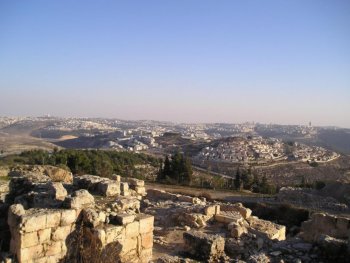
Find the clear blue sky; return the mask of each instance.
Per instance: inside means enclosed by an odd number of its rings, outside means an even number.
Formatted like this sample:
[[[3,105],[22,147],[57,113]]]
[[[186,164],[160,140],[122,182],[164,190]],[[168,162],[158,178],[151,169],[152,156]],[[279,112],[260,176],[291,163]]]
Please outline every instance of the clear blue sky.
[[[316,125],[334,125],[350,127],[350,0],[333,0],[219,1],[190,0],[90,1],[86,0],[74,1],[31,1],[1,0],[0,8],[0,115],[42,115],[48,113],[59,116],[113,117],[127,119],[150,119],[191,122],[235,122],[252,121],[270,123],[305,124],[310,120]]]

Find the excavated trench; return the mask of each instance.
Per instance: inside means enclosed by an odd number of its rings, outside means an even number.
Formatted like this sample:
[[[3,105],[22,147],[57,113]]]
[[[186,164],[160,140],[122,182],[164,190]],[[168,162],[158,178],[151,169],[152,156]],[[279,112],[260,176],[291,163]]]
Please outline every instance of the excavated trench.
[[[243,203],[244,206],[249,208],[253,211],[253,215],[254,215],[262,219],[270,221],[286,226],[287,232],[286,234],[290,236],[294,236],[298,233],[300,229],[301,223],[309,219],[310,211],[306,209],[293,207],[292,205],[286,204],[278,204],[256,203],[250,202],[248,203]]]

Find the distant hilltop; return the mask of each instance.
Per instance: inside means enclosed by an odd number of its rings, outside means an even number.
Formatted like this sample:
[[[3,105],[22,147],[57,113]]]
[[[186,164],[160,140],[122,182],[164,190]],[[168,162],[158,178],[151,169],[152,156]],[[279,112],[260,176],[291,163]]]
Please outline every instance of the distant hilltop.
[[[40,147],[49,149],[58,146],[66,148],[98,148],[122,150],[140,151],[155,147],[162,146],[159,142],[165,140],[158,140],[165,134],[177,133],[184,140],[188,140],[192,143],[201,141],[208,142],[228,137],[247,136],[279,139],[285,142],[290,141],[323,148],[345,154],[350,154],[350,129],[331,127],[315,127],[309,124],[305,125],[292,125],[262,124],[251,122],[237,124],[221,123],[176,123],[146,120],[139,121],[104,118],[69,118],[53,117],[48,115],[41,117],[0,117],[0,135],[8,141],[18,141],[19,145],[13,148],[17,151],[40,144]],[[5,151],[8,146],[2,145],[0,149]],[[19,147],[22,143],[26,147]],[[20,136],[15,138],[12,136]]]

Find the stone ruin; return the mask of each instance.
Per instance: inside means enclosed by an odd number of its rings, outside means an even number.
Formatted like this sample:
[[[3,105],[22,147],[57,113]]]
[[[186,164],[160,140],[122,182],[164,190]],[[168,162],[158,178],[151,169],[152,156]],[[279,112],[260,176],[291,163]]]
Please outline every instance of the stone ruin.
[[[157,231],[159,226],[162,228],[179,229],[183,228],[183,245],[181,253],[190,257],[207,262],[228,262],[229,258],[242,258],[242,254],[247,253],[250,248],[252,252],[258,248],[273,242],[285,240],[286,236],[286,227],[272,222],[260,219],[252,215],[252,211],[248,208],[244,207],[241,203],[228,204],[217,202],[208,202],[205,198],[201,198],[169,193],[162,190],[149,189],[147,193],[147,198],[145,201],[147,207],[145,211],[150,214],[157,214],[155,225]],[[155,232],[155,243],[160,238]]]
[[[7,187],[3,187],[1,191],[2,202],[0,208],[5,212],[1,214],[1,243],[10,244],[1,248],[7,252],[2,254],[3,262],[85,262],[149,262],[152,258],[154,216],[140,213],[140,201],[147,194],[142,180],[122,178],[116,175],[109,179],[91,175],[71,176],[65,176],[63,182],[54,182],[44,175],[40,175],[33,173],[17,172],[11,174]],[[77,261],[78,257],[84,261]]]
[[[167,250],[168,254],[159,258],[157,262],[193,262],[186,261],[190,258],[202,262],[307,262],[345,262],[347,251],[350,224],[348,219],[327,215],[321,216],[314,214],[310,220],[303,223],[300,234],[295,236],[287,233],[286,227],[270,221],[261,219],[253,215],[251,210],[238,203],[208,202],[204,197],[194,197],[171,193],[162,190],[151,189],[147,190],[147,199],[143,200],[144,209],[146,213],[156,215],[154,237],[155,249],[160,246],[162,250]],[[328,234],[321,243],[318,236],[323,236]],[[182,236],[178,240],[174,240],[177,236]],[[334,241],[338,237],[344,240]]]
[[[349,241],[350,235],[350,218],[314,212],[310,219],[302,224],[299,235],[291,235],[283,225],[256,217],[249,208],[244,207],[241,203],[231,203],[208,201],[204,198],[171,193],[156,189],[145,189],[144,181],[115,175],[110,179],[92,175],[74,176],[57,168],[41,169],[9,171],[10,181],[0,181],[0,244],[3,252],[0,258],[0,262],[136,262],[155,262],[159,263],[182,262],[307,262],[345,262],[350,253]]]

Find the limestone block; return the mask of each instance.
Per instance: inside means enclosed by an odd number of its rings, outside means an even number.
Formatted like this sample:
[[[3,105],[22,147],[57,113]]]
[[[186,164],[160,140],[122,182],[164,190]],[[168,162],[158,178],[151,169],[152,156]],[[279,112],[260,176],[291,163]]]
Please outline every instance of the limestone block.
[[[129,214],[125,214],[126,213],[122,214],[117,214],[116,219],[119,224],[124,225],[131,223],[135,220],[135,215]]]
[[[53,197],[53,198],[58,200],[63,201],[67,195],[67,191],[66,190],[63,186],[62,183],[56,182],[51,182],[49,183],[48,184],[48,194]]]
[[[205,215],[212,216],[213,216],[220,213],[220,205],[209,205],[211,206],[206,206],[204,210]]]
[[[119,175],[113,174],[111,177],[111,179],[116,180],[114,181],[120,182],[121,180],[121,176]]]
[[[42,244],[48,242],[51,238],[51,228],[46,228],[48,229],[43,229],[38,231],[37,234],[39,238],[39,243]]]
[[[140,208],[140,202],[137,198],[131,197],[122,197],[124,198],[119,198],[115,203],[119,210],[124,211],[128,209],[135,210],[139,210]]]
[[[124,226],[122,226],[108,225],[105,230],[106,239],[106,243],[108,244],[114,242],[123,242],[125,239],[125,230]]]
[[[215,220],[222,223],[228,224],[232,222],[239,223],[243,221],[243,218],[240,213],[235,211],[230,211],[232,212],[220,212],[220,214],[216,214],[215,216]]]
[[[107,181],[103,181],[99,183],[98,184],[98,191],[101,195],[108,196],[115,196],[120,194],[120,183],[115,181],[109,180]]]
[[[148,232],[150,233],[141,234],[141,243],[142,249],[148,249],[153,247],[153,232]]]
[[[150,262],[152,258],[152,254],[153,250],[152,248],[147,248],[149,249],[143,249],[140,254],[140,263],[146,263]]]
[[[129,196],[129,187],[128,183],[124,182],[121,182],[120,185],[120,191],[122,196]]]
[[[148,189],[147,192],[147,196],[148,196],[157,200],[162,199],[176,201],[178,199],[178,195],[165,192],[164,190],[152,189]]]
[[[247,229],[243,227],[237,226],[239,227],[233,227],[231,230],[231,236],[235,238],[237,238],[241,237],[242,234],[247,233]]]
[[[45,229],[46,228],[51,228],[58,227],[60,225],[61,219],[61,212],[57,210],[49,210],[47,214],[47,220]]]
[[[142,195],[146,195],[146,191],[145,187],[141,186],[135,186],[135,190],[137,194]]]
[[[21,230],[23,230],[25,232],[32,232],[47,228],[46,225],[47,217],[47,213],[41,212],[35,212],[33,213],[27,213],[22,217],[21,221]]]
[[[140,231],[140,225],[139,221],[135,221],[126,225],[126,236],[127,240],[129,238],[137,237],[139,235]]]
[[[69,208],[79,209],[92,206],[94,203],[94,197],[86,190],[82,189],[82,190],[75,191],[70,198],[66,199],[67,204]]]
[[[52,231],[52,240],[55,241],[62,241],[66,240],[66,239],[71,232],[71,226],[69,225],[67,226],[57,227],[56,229]]]
[[[124,254],[134,250],[136,255],[137,248],[138,242],[138,241],[137,237],[132,237],[134,238],[128,237],[127,237],[122,244],[122,249],[121,254]]]
[[[45,166],[45,170],[44,173],[51,178],[52,181],[57,182],[72,183],[73,181],[73,177],[72,173],[68,171],[61,168],[50,166]]]
[[[198,213],[184,213],[177,219],[179,220],[181,224],[189,225],[189,226],[198,228],[206,226],[206,222],[212,218],[213,217],[205,215]]]
[[[44,252],[43,247],[42,245],[36,245],[38,246],[34,246],[26,248],[19,249],[17,253],[17,257],[19,261],[19,262],[23,262],[32,260],[43,257],[44,256]]]
[[[142,234],[149,233],[147,232],[152,232],[154,227],[154,216],[150,215],[142,214],[138,214],[136,220],[140,221],[139,222],[139,226],[140,228],[139,232]]]
[[[77,219],[77,215],[76,210],[72,209],[64,209],[66,210],[62,210],[61,214],[61,218],[60,225],[63,226],[71,225],[71,224],[75,223],[76,219]]]
[[[21,234],[17,232],[12,232],[12,238],[15,246],[22,249],[34,246],[39,245],[39,240],[38,235],[36,231],[28,233],[23,233]],[[14,248],[13,250],[15,250]]]
[[[61,253],[62,251],[62,241],[59,241],[55,242],[51,242],[47,244],[44,245],[45,255],[46,256],[53,256]]]
[[[101,211],[98,213],[98,217],[99,221],[103,223],[106,222],[106,218],[107,216],[105,212]]]
[[[260,219],[256,217],[250,217],[248,220],[249,224],[248,231],[259,236],[261,236],[270,239],[276,239],[280,241],[285,240],[286,228],[286,227],[282,225],[276,224],[272,222]]]
[[[241,203],[235,203],[237,204],[229,205],[222,205],[221,210],[224,211],[235,211],[240,212],[244,219],[250,218],[249,217],[251,216],[252,212],[249,208],[245,208]]]

